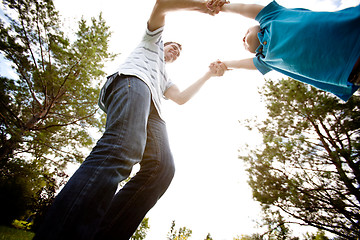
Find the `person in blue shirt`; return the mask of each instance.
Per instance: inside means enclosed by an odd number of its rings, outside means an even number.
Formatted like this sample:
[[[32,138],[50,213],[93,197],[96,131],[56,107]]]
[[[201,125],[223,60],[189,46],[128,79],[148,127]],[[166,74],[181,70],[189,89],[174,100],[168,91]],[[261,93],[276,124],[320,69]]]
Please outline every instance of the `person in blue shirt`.
[[[359,64],[360,50],[360,5],[335,12],[317,12],[300,8],[292,9],[286,8],[273,1],[265,7],[257,4],[228,3],[223,0],[210,0],[207,5],[210,10],[234,13],[259,21],[259,25],[250,27],[243,39],[245,49],[255,54],[254,58],[230,61],[218,61],[217,64],[224,65],[228,68],[256,69],[265,74],[272,70],[277,71],[297,80],[334,94],[346,102],[360,86],[360,68]]]

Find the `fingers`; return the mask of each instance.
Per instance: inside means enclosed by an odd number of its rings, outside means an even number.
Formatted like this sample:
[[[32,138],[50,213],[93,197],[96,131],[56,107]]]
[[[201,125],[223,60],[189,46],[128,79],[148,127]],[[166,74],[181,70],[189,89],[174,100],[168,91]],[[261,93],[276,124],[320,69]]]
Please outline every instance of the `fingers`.
[[[207,8],[213,12],[215,14],[219,13],[221,11],[221,7],[225,4],[231,3],[229,1],[223,0],[209,0],[207,3]]]
[[[218,60],[220,68],[221,68],[221,70],[225,72],[225,71],[229,70],[226,65],[222,62]]]
[[[224,63],[223,63],[219,60],[218,60],[214,62],[209,65],[210,73],[215,76],[223,76],[226,70],[228,70],[228,69]]]

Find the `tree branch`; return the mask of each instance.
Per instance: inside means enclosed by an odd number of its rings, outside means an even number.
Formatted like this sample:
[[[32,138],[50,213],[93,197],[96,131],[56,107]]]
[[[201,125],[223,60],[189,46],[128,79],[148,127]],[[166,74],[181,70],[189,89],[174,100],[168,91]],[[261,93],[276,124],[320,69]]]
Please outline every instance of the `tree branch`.
[[[88,115],[83,117],[67,123],[63,124],[55,124],[39,128],[34,128],[30,130],[36,130],[41,131],[56,127],[63,127],[78,123],[79,122],[85,119],[95,115],[97,111],[96,109],[94,112]]]

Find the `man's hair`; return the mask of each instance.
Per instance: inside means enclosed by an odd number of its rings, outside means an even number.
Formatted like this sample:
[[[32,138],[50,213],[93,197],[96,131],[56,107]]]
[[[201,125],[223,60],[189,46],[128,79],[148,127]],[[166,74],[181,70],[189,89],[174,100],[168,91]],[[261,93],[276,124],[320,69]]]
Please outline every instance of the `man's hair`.
[[[178,45],[179,49],[182,50],[182,45],[176,42],[165,42],[164,45],[165,46],[172,44],[174,44]]]

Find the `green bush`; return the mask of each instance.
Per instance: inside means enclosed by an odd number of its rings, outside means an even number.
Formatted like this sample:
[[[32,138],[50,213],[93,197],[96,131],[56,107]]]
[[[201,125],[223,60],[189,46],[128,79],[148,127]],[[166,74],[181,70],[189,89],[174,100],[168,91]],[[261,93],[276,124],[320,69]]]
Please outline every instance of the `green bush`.
[[[34,234],[33,232],[26,231],[4,226],[0,226],[0,240],[30,240],[33,238]]]
[[[29,222],[21,220],[14,220],[12,224],[12,226],[18,229],[29,230],[31,230],[31,228],[33,224],[33,222]]]

